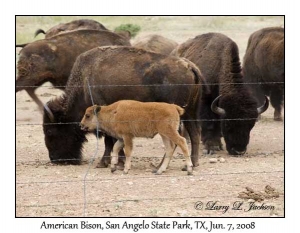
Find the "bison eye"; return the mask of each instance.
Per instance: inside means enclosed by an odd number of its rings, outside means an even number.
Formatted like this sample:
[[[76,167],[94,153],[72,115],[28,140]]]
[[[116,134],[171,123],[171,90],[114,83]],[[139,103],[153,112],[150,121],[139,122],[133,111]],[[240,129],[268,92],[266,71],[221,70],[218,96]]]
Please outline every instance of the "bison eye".
[[[51,130],[47,130],[46,132],[48,136],[51,136],[52,135],[52,131]]]

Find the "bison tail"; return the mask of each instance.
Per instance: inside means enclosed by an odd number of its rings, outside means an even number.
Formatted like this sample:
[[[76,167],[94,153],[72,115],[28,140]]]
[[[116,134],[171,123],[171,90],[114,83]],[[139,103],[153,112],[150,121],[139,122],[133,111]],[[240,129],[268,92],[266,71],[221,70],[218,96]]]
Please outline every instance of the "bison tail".
[[[41,33],[44,34],[46,34],[44,30],[40,29],[39,29],[35,32],[34,37],[35,37]]]
[[[209,86],[208,86],[205,78],[198,67],[192,62],[187,59],[184,58],[187,63],[188,61],[189,65],[190,68],[194,74],[195,78],[195,84],[199,84],[204,86],[203,87],[202,90],[206,93],[210,93],[210,89]]]

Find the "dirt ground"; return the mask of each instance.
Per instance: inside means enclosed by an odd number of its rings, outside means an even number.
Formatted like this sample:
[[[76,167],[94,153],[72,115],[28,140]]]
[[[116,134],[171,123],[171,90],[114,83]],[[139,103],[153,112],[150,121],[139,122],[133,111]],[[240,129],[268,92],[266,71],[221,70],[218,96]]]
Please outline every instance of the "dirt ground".
[[[200,166],[194,169],[194,176],[188,176],[181,169],[185,163],[180,149],[176,149],[174,158],[165,174],[158,176],[151,173],[151,163],[158,164],[164,152],[163,144],[159,135],[153,139],[135,139],[134,146],[132,168],[127,176],[118,171],[112,174],[109,168],[100,169],[95,167],[104,150],[103,138],[98,140],[92,135],[88,136],[89,142],[85,144],[84,153],[85,164],[78,166],[70,165],[66,166],[49,164],[48,152],[44,142],[44,136],[42,128],[42,116],[36,105],[24,91],[16,93],[16,216],[44,217],[49,216],[67,217],[72,216],[104,217],[117,216],[132,216],[136,217],[149,216],[213,217],[245,216],[254,217],[284,216],[284,123],[273,121],[273,110],[272,106],[264,113],[251,132],[251,139],[246,155],[239,157],[229,156],[225,150],[213,155],[200,157]],[[255,201],[256,210],[247,211],[252,200],[238,198],[239,193],[249,187],[259,192],[264,191],[266,185],[270,185],[279,193],[279,197],[265,199],[261,202]],[[236,29],[228,30],[227,35],[234,37],[238,44],[242,48],[241,55],[242,59],[246,41],[254,28],[250,27],[245,31]],[[47,83],[36,91],[38,95],[44,103],[62,93]],[[202,31],[186,32],[182,30],[173,38],[180,42],[203,32]],[[243,202],[241,210],[232,210],[233,205],[237,202]],[[213,210],[204,209],[212,202],[216,202]],[[211,163],[210,158],[218,158],[217,163]],[[256,25],[256,27],[271,26],[269,21],[266,25]],[[200,200],[204,206],[200,211],[199,206]],[[229,209],[224,214],[224,208],[228,205]],[[150,30],[140,34],[150,34]]]

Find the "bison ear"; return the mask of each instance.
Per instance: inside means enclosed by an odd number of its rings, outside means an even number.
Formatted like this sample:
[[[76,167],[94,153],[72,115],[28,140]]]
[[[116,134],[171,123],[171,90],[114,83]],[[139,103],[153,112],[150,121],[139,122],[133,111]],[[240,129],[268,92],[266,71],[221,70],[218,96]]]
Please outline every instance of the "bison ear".
[[[97,114],[101,109],[101,106],[96,105],[96,106],[95,110]]]

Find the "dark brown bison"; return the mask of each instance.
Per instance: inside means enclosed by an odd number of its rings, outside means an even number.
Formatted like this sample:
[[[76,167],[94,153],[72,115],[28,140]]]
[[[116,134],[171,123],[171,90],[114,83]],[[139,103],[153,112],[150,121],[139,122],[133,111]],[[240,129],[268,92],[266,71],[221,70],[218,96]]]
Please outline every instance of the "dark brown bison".
[[[178,46],[177,42],[159,35],[148,35],[148,36],[140,38],[141,39],[136,40],[133,44],[134,47],[143,49],[154,52],[163,54],[168,55]]]
[[[200,108],[200,117],[203,121],[201,127],[201,139],[205,147],[207,153],[212,153],[214,149],[222,149],[221,140],[222,134],[225,140],[228,153],[234,155],[245,154],[250,137],[250,132],[254,125],[259,114],[266,110],[268,103],[266,98],[266,104],[262,107],[257,109],[257,104],[255,100],[251,95],[247,87],[243,84],[244,80],[242,75],[238,48],[235,42],[223,34],[215,33],[208,33],[196,37],[180,45],[173,53],[180,57],[184,57],[196,64],[201,71],[207,83],[210,84],[211,93],[203,97]]]
[[[274,116],[274,120],[282,121],[282,117],[281,113],[283,105],[285,73],[284,68],[284,29],[280,27],[273,27],[269,28],[265,28],[257,31],[252,34],[249,39],[247,48],[243,63],[243,72],[246,82],[253,83],[262,83],[258,85],[256,84],[250,85],[251,88],[258,101],[258,105],[262,103],[264,99],[264,95],[268,95],[270,98],[270,102],[275,109]]]
[[[86,139],[84,131],[80,130],[79,124],[72,124],[72,122],[80,122],[85,112],[86,108],[93,104],[104,105],[111,104],[122,99],[135,100],[146,102],[164,102],[176,104],[185,108],[185,113],[182,117],[185,126],[191,139],[192,145],[192,160],[194,167],[199,165],[198,159],[200,136],[197,124],[199,109],[199,102],[203,92],[207,92],[206,86],[198,86],[204,82],[198,68],[191,62],[183,58],[171,57],[131,47],[121,47],[113,46],[111,47],[101,47],[93,49],[80,55],[77,59],[74,65],[63,96],[47,103],[48,109],[44,110],[43,127],[45,138],[45,143],[49,152],[50,161],[71,161],[80,163],[81,157],[81,150]],[[101,163],[108,158],[113,145],[111,142],[105,142],[110,144]],[[52,124],[54,123],[71,123],[69,124]]]
[[[98,22],[94,20],[86,19],[78,19],[80,20],[76,20],[66,23],[61,23],[51,28],[47,31],[46,32],[42,29],[38,29],[35,33],[35,38],[38,34],[42,33],[45,34],[45,38],[49,38],[59,34],[77,30],[104,30],[109,31],[105,26]],[[131,34],[129,31],[125,30],[121,30],[119,31],[115,31],[115,33],[129,40],[131,39]]]
[[[87,29],[94,30],[108,30],[105,26],[98,22],[94,20],[84,19],[78,19],[80,20],[76,20],[66,23],[61,23],[51,28],[47,31],[45,32],[44,30],[40,29],[38,29],[35,33],[35,38],[38,34],[42,33],[45,34],[45,38],[49,38],[58,34],[67,32],[75,30]]]
[[[114,33],[108,31],[86,30],[81,30],[58,35],[51,38],[36,41],[25,46],[20,52],[19,60],[17,65],[17,69],[16,92],[23,90],[25,90],[38,105],[43,112],[43,105],[34,92],[37,87],[48,81],[59,88],[64,89],[71,71],[73,65],[78,55],[82,53],[98,46],[111,45],[130,45],[129,41],[121,37]]]

